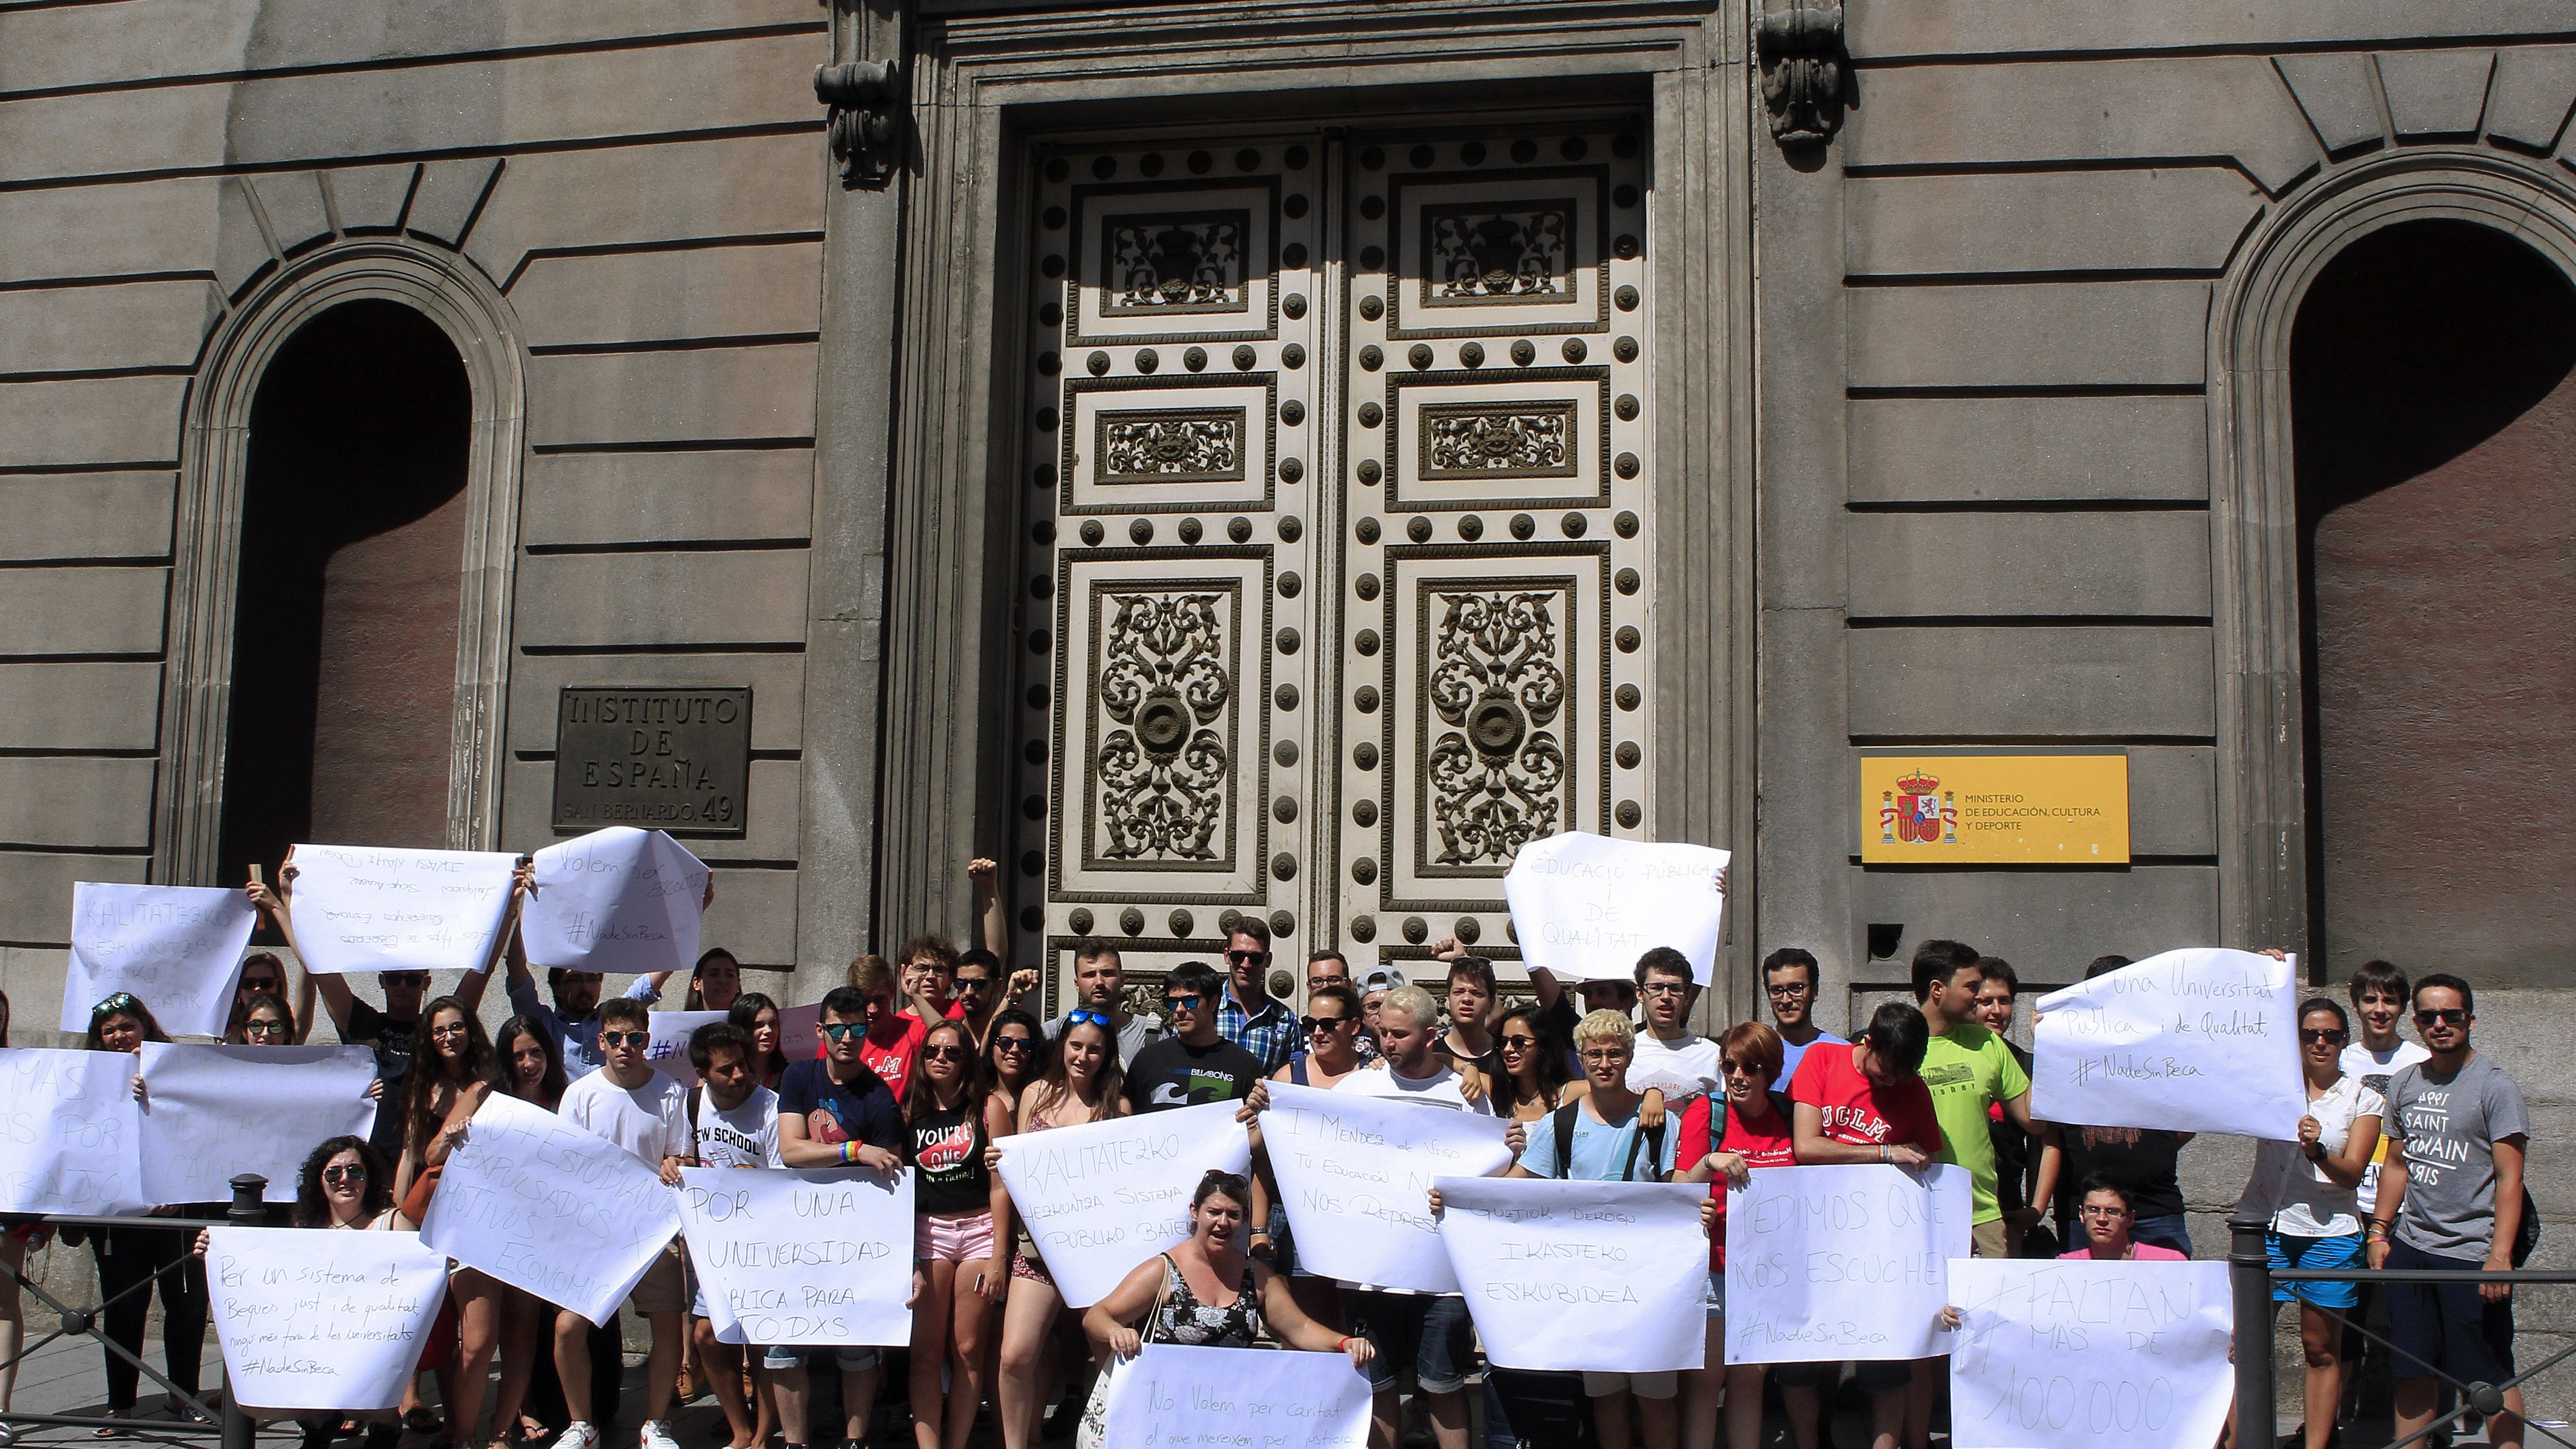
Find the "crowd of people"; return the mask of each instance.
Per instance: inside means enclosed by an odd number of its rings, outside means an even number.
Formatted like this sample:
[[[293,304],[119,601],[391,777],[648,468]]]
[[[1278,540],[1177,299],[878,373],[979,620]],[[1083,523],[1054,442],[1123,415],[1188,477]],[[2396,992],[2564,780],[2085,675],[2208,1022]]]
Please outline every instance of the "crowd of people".
[[[1678,950],[1647,950],[1628,981],[1531,979],[1529,1000],[1505,997],[1490,960],[1435,942],[1438,994],[1389,965],[1356,980],[1337,951],[1307,958],[1303,1011],[1272,994],[1273,940],[1257,915],[1230,921],[1222,965],[1184,961],[1160,978],[1159,1014],[1136,1010],[1116,945],[1086,940],[1075,950],[1075,1006],[1049,1020],[1028,1009],[1038,973],[1006,970],[999,911],[986,910],[987,943],[961,954],[938,935],[916,936],[892,960],[863,955],[821,1000],[815,1053],[790,1060],[777,1001],[747,990],[729,952],[707,950],[687,980],[686,1007],[727,1013],[688,1041],[693,1088],[651,1064],[649,1011],[668,975],[646,976],[604,1003],[598,974],[549,970],[543,997],[511,925],[489,970],[426,1003],[427,973],[384,972],[380,1008],[335,976],[305,976],[297,1004],[277,955],[247,959],[226,1039],[253,1046],[304,1041],[318,997],[343,1040],[377,1049],[383,1098],[374,1133],[315,1146],[296,1186],[295,1227],[416,1228],[480,1106],[503,1092],[613,1141],[676,1183],[681,1167],[862,1167],[915,1174],[913,1332],[904,1367],[917,1449],[960,1449],[988,1409],[1000,1444],[1032,1449],[1064,1427],[1098,1442],[1092,1370],[1149,1342],[1341,1352],[1369,1377],[1377,1449],[1403,1440],[1406,1390],[1437,1449],[1467,1449],[1479,1406],[1489,1445],[1572,1443],[1584,1421],[1601,1445],[1753,1449],[1771,1379],[1798,1449],[1818,1449],[1829,1398],[1848,1370],[1868,1400],[1872,1449],[1926,1449],[1946,1380],[1942,1360],[1725,1365],[1726,1196],[1757,1173],[1797,1164],[1958,1165],[1972,1181],[1974,1255],[2149,1260],[2191,1256],[2178,1173],[2186,1133],[2053,1125],[2030,1116],[2030,1056],[2009,1042],[2020,981],[2012,965],[1950,940],[1924,941],[1912,956],[1912,1000],[1879,1003],[1848,1039],[1820,1029],[1816,957],[1783,947],[1761,964],[1769,1015],[1706,1038],[1691,1027],[1702,989]],[[1503,1118],[1515,1177],[1706,1184],[1706,1275],[1706,1368],[1678,1373],[1545,1374],[1483,1366],[1463,1299],[1333,1281],[1303,1268],[1256,1131],[1252,1174],[1209,1173],[1189,1202],[1191,1234],[1081,1313],[1069,1311],[998,1170],[1000,1138],[1223,1101],[1253,1124],[1279,1083]],[[2240,1210],[2268,1217],[2275,1266],[2506,1268],[2534,1228],[2520,1181],[2529,1120],[2511,1077],[2473,1049],[2470,984],[2372,962],[2352,977],[2346,1004],[2320,995],[2299,1008],[2300,1061],[2310,1105],[2296,1142],[2262,1142]],[[384,1449],[404,1424],[458,1449],[597,1449],[621,1359],[619,1333],[460,1265],[419,1368],[435,1376],[440,1411],[407,1401],[401,1422],[364,1427],[370,1449]],[[640,1449],[676,1449],[668,1424],[685,1372],[717,1401],[734,1449],[866,1442],[888,1355],[875,1348],[723,1344],[674,1240],[626,1304],[650,1329]],[[2436,1371],[2495,1383],[2512,1373],[2512,1304],[2505,1285],[2403,1285],[2385,1290],[2400,1434],[2431,1419]],[[169,1380],[194,1392],[208,1298],[186,1234],[142,1219],[86,1234],[107,1295],[150,1280],[160,1296]],[[2291,1283],[2306,1360],[2306,1449],[2330,1444],[2362,1297],[2352,1282]],[[166,1039],[147,1004],[120,993],[93,1009],[86,1045],[111,1053]],[[249,896],[291,945],[294,868]],[[108,1336],[139,1353],[148,1298],[134,1291],[106,1313]],[[136,1369],[108,1352],[109,1415],[137,1413]],[[514,1014],[487,1036],[478,1007],[489,974],[502,974]],[[0,1262],[15,1268],[49,1230],[33,1223],[0,1231]],[[841,1423],[815,1424],[815,1372],[837,1368]],[[0,1360],[21,1340],[14,1281],[0,1281]],[[2520,1443],[2517,1392],[2488,1424],[2490,1444]],[[302,1422],[311,1449],[359,1426],[323,1415]],[[178,1204],[155,1214],[217,1215],[218,1204]],[[988,907],[992,867],[972,867]]]

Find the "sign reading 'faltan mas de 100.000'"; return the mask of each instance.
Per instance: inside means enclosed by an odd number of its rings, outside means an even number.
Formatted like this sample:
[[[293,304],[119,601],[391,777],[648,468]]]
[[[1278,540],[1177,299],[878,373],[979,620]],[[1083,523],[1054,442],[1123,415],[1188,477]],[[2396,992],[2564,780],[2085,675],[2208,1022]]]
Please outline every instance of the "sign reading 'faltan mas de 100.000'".
[[[557,835],[578,834],[617,824],[664,831],[672,836],[738,838],[745,836],[751,713],[750,688],[630,688],[565,687],[560,694],[552,826]]]
[[[1861,759],[1861,858],[1865,864],[2126,863],[2131,859],[2127,755],[1881,755]]]

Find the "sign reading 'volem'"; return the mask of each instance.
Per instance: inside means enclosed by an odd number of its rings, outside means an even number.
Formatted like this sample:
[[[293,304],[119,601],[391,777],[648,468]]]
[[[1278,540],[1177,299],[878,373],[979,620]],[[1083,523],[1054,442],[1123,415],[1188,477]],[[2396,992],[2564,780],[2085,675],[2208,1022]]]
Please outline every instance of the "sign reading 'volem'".
[[[2098,755],[1873,755],[1860,760],[1860,856],[1865,864],[2127,863],[2130,858],[2128,760],[2125,754]]]
[[[752,693],[748,687],[663,689],[568,687],[561,689],[552,824],[557,835],[577,834],[617,824],[664,831],[673,836],[740,838],[745,835]]]

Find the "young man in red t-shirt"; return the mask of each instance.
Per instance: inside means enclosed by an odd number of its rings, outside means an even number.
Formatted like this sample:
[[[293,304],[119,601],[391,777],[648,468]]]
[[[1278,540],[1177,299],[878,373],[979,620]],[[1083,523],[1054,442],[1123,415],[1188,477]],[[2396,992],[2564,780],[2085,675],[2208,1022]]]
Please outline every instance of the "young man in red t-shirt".
[[[1728,1031],[1717,1044],[1724,1092],[1697,1095],[1684,1110],[1677,1148],[1675,1181],[1710,1183],[1710,1273],[1705,1369],[1683,1372],[1683,1440],[1690,1444],[1715,1444],[1721,1387],[1730,1422],[1728,1443],[1753,1443],[1759,1436],[1764,1365],[1724,1365],[1722,1296],[1728,1188],[1747,1184],[1751,1170],[1795,1164],[1792,1105],[1775,1088],[1784,1056],[1783,1038],[1769,1025],[1747,1020]]]
[[[1929,1027],[1921,1011],[1911,1004],[1893,1001],[1880,1006],[1859,1038],[1849,1048],[1819,1043],[1804,1055],[1792,1082],[1795,1157],[1801,1165],[1885,1164],[1921,1170],[1941,1151],[1942,1139],[1929,1090],[1919,1075],[1929,1040]],[[1912,1361],[1862,1361],[1857,1364],[1857,1382],[1872,1395],[1874,1442],[1893,1443],[1901,1430],[1908,1449],[1928,1446],[1932,1399],[1928,1377],[1918,1391]],[[1791,1415],[1813,1416],[1823,1380],[1834,1364],[1780,1365],[1774,1372]]]
[[[860,1049],[862,1059],[895,1095],[898,1105],[911,1074],[912,1063],[926,1037],[929,1025],[917,1016],[896,1009],[897,980],[891,965],[881,957],[870,955],[857,958],[848,970],[848,985],[865,997],[864,1021],[867,1028]]]

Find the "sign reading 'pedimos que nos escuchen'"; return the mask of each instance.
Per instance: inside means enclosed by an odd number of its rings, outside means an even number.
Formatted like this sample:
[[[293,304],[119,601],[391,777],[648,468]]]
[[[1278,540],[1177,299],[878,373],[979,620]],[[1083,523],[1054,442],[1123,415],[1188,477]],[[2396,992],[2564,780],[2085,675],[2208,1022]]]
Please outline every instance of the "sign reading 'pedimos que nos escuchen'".
[[[656,689],[565,687],[560,696],[552,826],[557,835],[579,834],[615,824],[662,830],[674,836],[737,838],[745,836],[752,691],[748,687]]]

